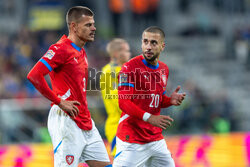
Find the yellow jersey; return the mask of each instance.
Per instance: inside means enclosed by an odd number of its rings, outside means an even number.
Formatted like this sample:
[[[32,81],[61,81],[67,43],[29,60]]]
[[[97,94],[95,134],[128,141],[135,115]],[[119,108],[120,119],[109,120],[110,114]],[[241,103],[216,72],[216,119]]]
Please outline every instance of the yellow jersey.
[[[119,120],[122,111],[120,110],[118,102],[118,75],[121,69],[121,67],[113,63],[109,63],[102,68],[102,74],[100,77],[100,86],[103,99],[105,108],[107,113],[107,119],[105,125],[105,134],[109,143],[111,144],[111,152],[114,157],[115,153],[115,138]]]

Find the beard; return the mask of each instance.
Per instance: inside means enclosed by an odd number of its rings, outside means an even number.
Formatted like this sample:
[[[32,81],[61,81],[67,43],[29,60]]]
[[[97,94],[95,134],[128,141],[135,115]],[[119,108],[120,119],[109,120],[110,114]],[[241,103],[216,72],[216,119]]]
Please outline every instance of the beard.
[[[76,34],[78,38],[82,41],[87,42],[93,42],[94,41],[95,33],[94,31],[90,33],[87,35],[87,32],[81,31],[77,31]]]
[[[159,57],[159,54],[154,54],[151,58],[147,58],[143,52],[143,55],[145,59],[146,60],[150,62],[156,61],[154,60]]]

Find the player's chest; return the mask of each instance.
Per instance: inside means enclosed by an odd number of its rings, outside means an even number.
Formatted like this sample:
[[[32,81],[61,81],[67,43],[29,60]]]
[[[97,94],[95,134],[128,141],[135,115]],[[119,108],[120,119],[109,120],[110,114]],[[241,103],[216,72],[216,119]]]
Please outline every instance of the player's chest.
[[[88,63],[86,55],[82,54],[75,54],[71,56],[70,56],[66,63],[65,70],[72,75],[86,75],[88,72]]]
[[[140,70],[135,73],[135,86],[137,90],[146,91],[161,91],[165,90],[165,89],[167,85],[167,76],[165,70],[152,71]]]

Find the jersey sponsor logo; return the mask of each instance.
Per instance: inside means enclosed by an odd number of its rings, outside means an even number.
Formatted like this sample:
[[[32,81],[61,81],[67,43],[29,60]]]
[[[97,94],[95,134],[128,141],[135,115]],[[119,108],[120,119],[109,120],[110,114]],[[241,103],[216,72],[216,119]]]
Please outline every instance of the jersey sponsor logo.
[[[74,156],[72,155],[66,155],[66,163],[67,161],[68,165],[71,165],[74,161]]]
[[[52,50],[48,50],[46,54],[43,56],[51,60],[55,54],[56,53]]]
[[[120,83],[127,83],[128,81],[128,75],[124,73],[123,73],[121,74],[120,75]]]

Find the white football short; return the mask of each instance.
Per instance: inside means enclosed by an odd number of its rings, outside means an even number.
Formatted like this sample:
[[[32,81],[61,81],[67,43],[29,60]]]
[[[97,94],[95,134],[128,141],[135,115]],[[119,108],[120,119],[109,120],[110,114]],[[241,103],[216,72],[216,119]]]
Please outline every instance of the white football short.
[[[164,139],[157,141],[152,142],[145,144],[140,144],[124,142],[117,137],[116,138],[116,143],[117,147],[116,154],[115,159],[114,157],[113,167],[175,167],[175,165],[174,161],[171,156],[171,154],[167,147],[167,145]]]
[[[53,105],[50,111],[48,119],[48,128],[52,141],[54,152],[54,166],[57,167],[67,167],[65,166],[77,167],[79,163],[82,163],[88,160],[93,160],[105,162],[110,162],[110,160],[104,144],[102,139],[92,119],[93,126],[91,130],[87,131],[80,129],[75,122],[56,105]]]

